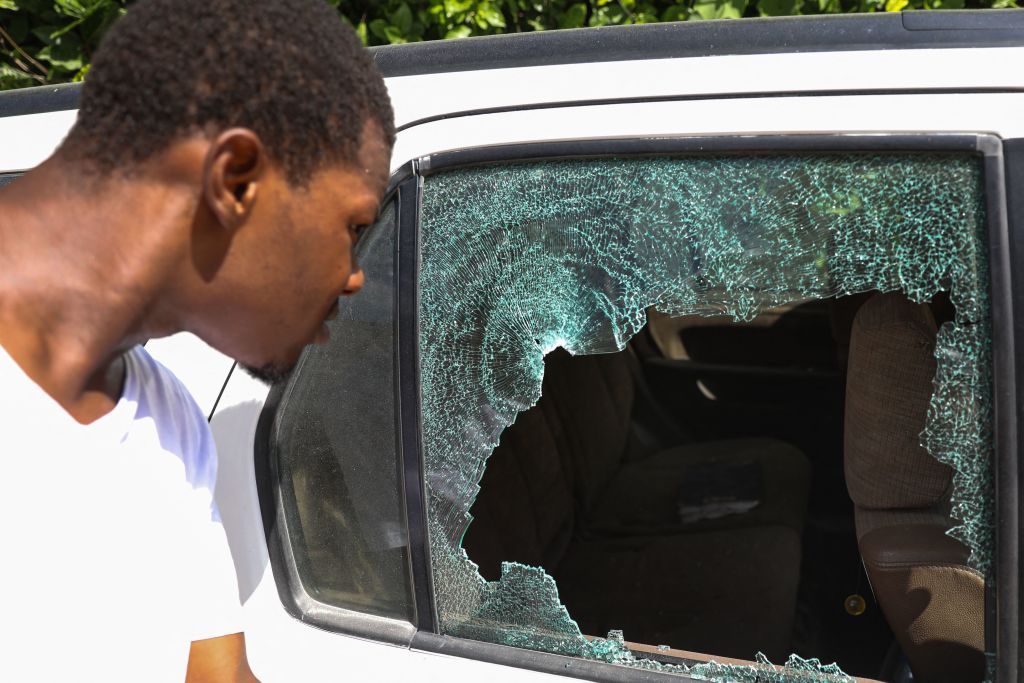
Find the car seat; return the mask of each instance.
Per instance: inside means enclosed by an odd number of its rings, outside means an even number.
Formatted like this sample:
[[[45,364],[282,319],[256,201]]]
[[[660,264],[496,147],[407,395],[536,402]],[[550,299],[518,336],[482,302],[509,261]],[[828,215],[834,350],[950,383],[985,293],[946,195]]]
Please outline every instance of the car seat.
[[[845,474],[848,491],[854,503],[859,549],[876,598],[919,683],[968,683],[982,680],[985,674],[984,639],[984,579],[966,564],[968,549],[948,535],[951,469],[931,456],[921,444],[936,367],[934,354],[937,326],[930,307],[913,303],[898,293],[876,295],[861,307],[855,318],[850,342],[845,423]]]

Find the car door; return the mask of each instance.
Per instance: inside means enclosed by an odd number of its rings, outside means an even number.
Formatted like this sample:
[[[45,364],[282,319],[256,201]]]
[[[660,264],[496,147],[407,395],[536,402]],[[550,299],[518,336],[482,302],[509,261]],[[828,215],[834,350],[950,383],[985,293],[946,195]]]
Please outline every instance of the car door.
[[[1022,56],[1000,32],[965,34],[940,23],[933,32],[901,31],[892,37],[894,51],[860,49],[867,34],[893,22],[864,22],[852,34],[822,24],[803,54],[795,42],[783,48],[771,25],[758,23],[693,29],[691,43],[658,42],[647,28],[616,32],[608,51],[586,46],[587,32],[523,40],[518,36],[487,43],[384,49],[377,53],[394,101],[399,132],[393,159],[394,180],[374,245],[363,303],[355,300],[332,332],[339,345],[335,351],[310,351],[290,384],[271,393],[239,372],[232,373],[211,423],[223,456],[218,495],[238,568],[254,671],[266,681],[324,676],[324,671],[397,680],[413,676],[464,680],[562,676],[595,680],[668,680],[674,670],[634,662],[699,663],[708,657],[636,645],[614,663],[570,656],[572,652],[518,638],[457,635],[435,598],[451,578],[431,562],[447,547],[430,539],[439,521],[429,497],[452,482],[423,458],[423,400],[423,318],[418,257],[423,190],[440,171],[557,159],[678,154],[919,152],[958,148],[981,134],[999,136],[987,162],[995,170],[1024,131],[1007,113],[1023,108],[1020,76],[1010,66]],[[325,587],[323,572],[333,565],[349,584]],[[687,382],[720,381],[722,367],[701,367],[719,380],[691,374]],[[1011,652],[1017,636],[1013,626],[999,642],[1000,651]],[[986,49],[965,47],[984,34],[1000,39]],[[807,311],[808,329],[821,332],[820,311]],[[758,392],[753,412],[773,402]],[[749,390],[749,377],[741,372],[737,390]],[[728,354],[711,365],[735,365]],[[448,529],[457,545],[461,526]],[[1007,672],[1013,658],[1000,658]],[[477,437],[461,434],[467,446]]]

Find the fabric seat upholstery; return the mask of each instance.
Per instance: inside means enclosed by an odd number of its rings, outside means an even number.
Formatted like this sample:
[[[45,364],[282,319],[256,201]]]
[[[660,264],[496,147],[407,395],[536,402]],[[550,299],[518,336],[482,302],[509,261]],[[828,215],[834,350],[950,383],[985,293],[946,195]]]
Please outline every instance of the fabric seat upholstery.
[[[967,548],[946,534],[952,523],[947,514],[952,474],[949,467],[937,461],[921,445],[936,366],[934,351],[937,327],[929,306],[912,303],[900,294],[877,295],[862,306],[855,318],[850,344],[847,389],[844,461],[848,491],[854,503],[859,547],[874,594],[918,681],[925,683],[968,683],[984,679],[984,579],[966,564]]]
[[[787,656],[795,612],[801,543],[799,534],[791,527],[773,526],[649,538],[584,541],[573,544],[555,575],[563,602],[586,634],[604,635],[612,628],[622,629],[628,638],[651,644],[665,644],[720,656],[750,659],[760,650],[778,662]]]
[[[581,524],[589,535],[649,535],[719,527],[735,527],[769,523],[787,524],[799,532],[803,525],[810,482],[810,465],[805,455],[789,444],[771,439],[736,439],[687,444],[633,460],[628,459],[627,443],[635,389],[625,354],[604,354],[574,357],[559,349],[547,357],[544,390],[540,403],[552,422],[559,423],[565,440],[561,449],[566,471],[572,473],[574,494],[580,506]],[[678,490],[689,465],[708,462],[758,462],[764,480],[762,504],[748,513],[683,527],[676,513]]]
[[[734,439],[685,445],[659,452],[644,459],[624,464],[609,482],[588,519],[587,531],[602,535],[658,535],[709,529],[778,524],[785,525],[799,533],[803,525],[810,480],[810,466],[805,456],[792,445],[773,439]],[[762,503],[749,512],[682,525],[679,520],[676,499],[689,465],[704,462],[731,463],[757,462],[760,466],[763,480]]]
[[[748,439],[670,449],[641,460],[626,459],[633,397],[632,378],[620,355],[571,358],[563,353],[549,355],[540,402],[517,417],[488,461],[463,546],[487,580],[499,579],[502,560],[542,566],[557,579],[563,600],[586,634],[604,636],[610,628],[624,628],[627,639],[749,659],[759,650],[782,655],[787,648],[794,617],[801,556],[800,529],[807,494],[808,468],[805,456],[788,445],[768,439]],[[674,508],[684,464],[702,459],[755,460],[763,465],[766,495],[777,504],[764,504],[757,521],[732,519],[688,527],[676,522]]]

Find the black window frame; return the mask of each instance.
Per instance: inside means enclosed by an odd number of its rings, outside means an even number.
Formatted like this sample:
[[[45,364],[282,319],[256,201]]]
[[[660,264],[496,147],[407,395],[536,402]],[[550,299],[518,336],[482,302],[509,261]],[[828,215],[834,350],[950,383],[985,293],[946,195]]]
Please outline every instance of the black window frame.
[[[262,520],[270,559],[280,600],[288,613],[299,620],[336,632],[406,646],[410,645],[419,623],[419,615],[423,608],[420,601],[430,593],[414,583],[411,587],[414,601],[414,617],[411,621],[371,614],[326,603],[315,598],[304,588],[299,571],[300,561],[296,556],[286,518],[286,497],[278,483],[282,479],[271,447],[277,415],[288,386],[287,380],[273,385],[268,393],[256,427],[254,447],[255,476]],[[408,206],[410,202],[401,200],[417,189],[407,183],[417,181],[404,169],[392,176],[380,205],[394,204],[396,213],[395,226],[395,283],[396,339],[400,339],[402,331],[397,324],[399,317],[398,243],[403,222],[403,206]],[[417,473],[408,473],[404,459],[398,465],[399,499],[403,506],[403,514],[410,529],[410,546],[416,543],[405,507],[408,497],[408,477]],[[400,434],[397,452],[400,457],[406,451]],[[396,385],[405,386],[405,382],[400,381],[396,365]],[[401,399],[396,391],[396,403]]]
[[[433,173],[471,166],[527,161],[642,156],[790,153],[883,153],[960,152],[982,157],[990,269],[995,430],[996,534],[995,581],[986,583],[986,650],[997,652],[997,681],[1012,681],[1023,668],[1019,643],[1019,545],[1024,513],[1019,504],[1022,472],[1017,463],[1017,452],[1024,448],[1017,431],[1017,416],[1024,413],[1016,388],[1024,385],[1024,363],[1019,369],[1014,362],[1018,339],[1024,349],[1024,270],[1013,277],[1013,262],[1024,264],[1024,240],[1010,240],[1011,234],[1024,236],[1024,195],[1007,198],[1006,179],[1024,187],[1024,139],[1005,142],[991,134],[799,134],[740,136],[667,136],[524,143],[462,149],[428,155],[405,164],[392,178],[391,187],[398,193],[397,358],[400,410],[400,437],[416,618],[412,631],[404,630],[399,638],[367,616],[334,609],[309,610],[282,543],[287,540],[276,523],[273,466],[269,461],[269,429],[282,389],[272,388],[258,426],[256,441],[257,480],[271,560],[282,601],[293,616],[329,630],[405,645],[417,650],[450,655],[545,673],[605,682],[686,680],[682,677],[438,634],[432,587],[423,458],[421,446],[418,336],[420,207],[424,179]]]

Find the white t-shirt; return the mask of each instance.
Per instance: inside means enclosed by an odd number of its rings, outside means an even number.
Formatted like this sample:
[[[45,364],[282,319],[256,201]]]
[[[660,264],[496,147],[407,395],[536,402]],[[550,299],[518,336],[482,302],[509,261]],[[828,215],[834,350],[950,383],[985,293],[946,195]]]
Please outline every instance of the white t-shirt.
[[[181,383],[139,346],[127,353],[124,393],[113,411],[86,427],[76,422],[20,369],[0,346],[0,681],[119,682],[184,682],[190,641],[241,632],[241,614],[235,573],[227,541],[213,498],[217,464],[214,443],[204,415]]]

